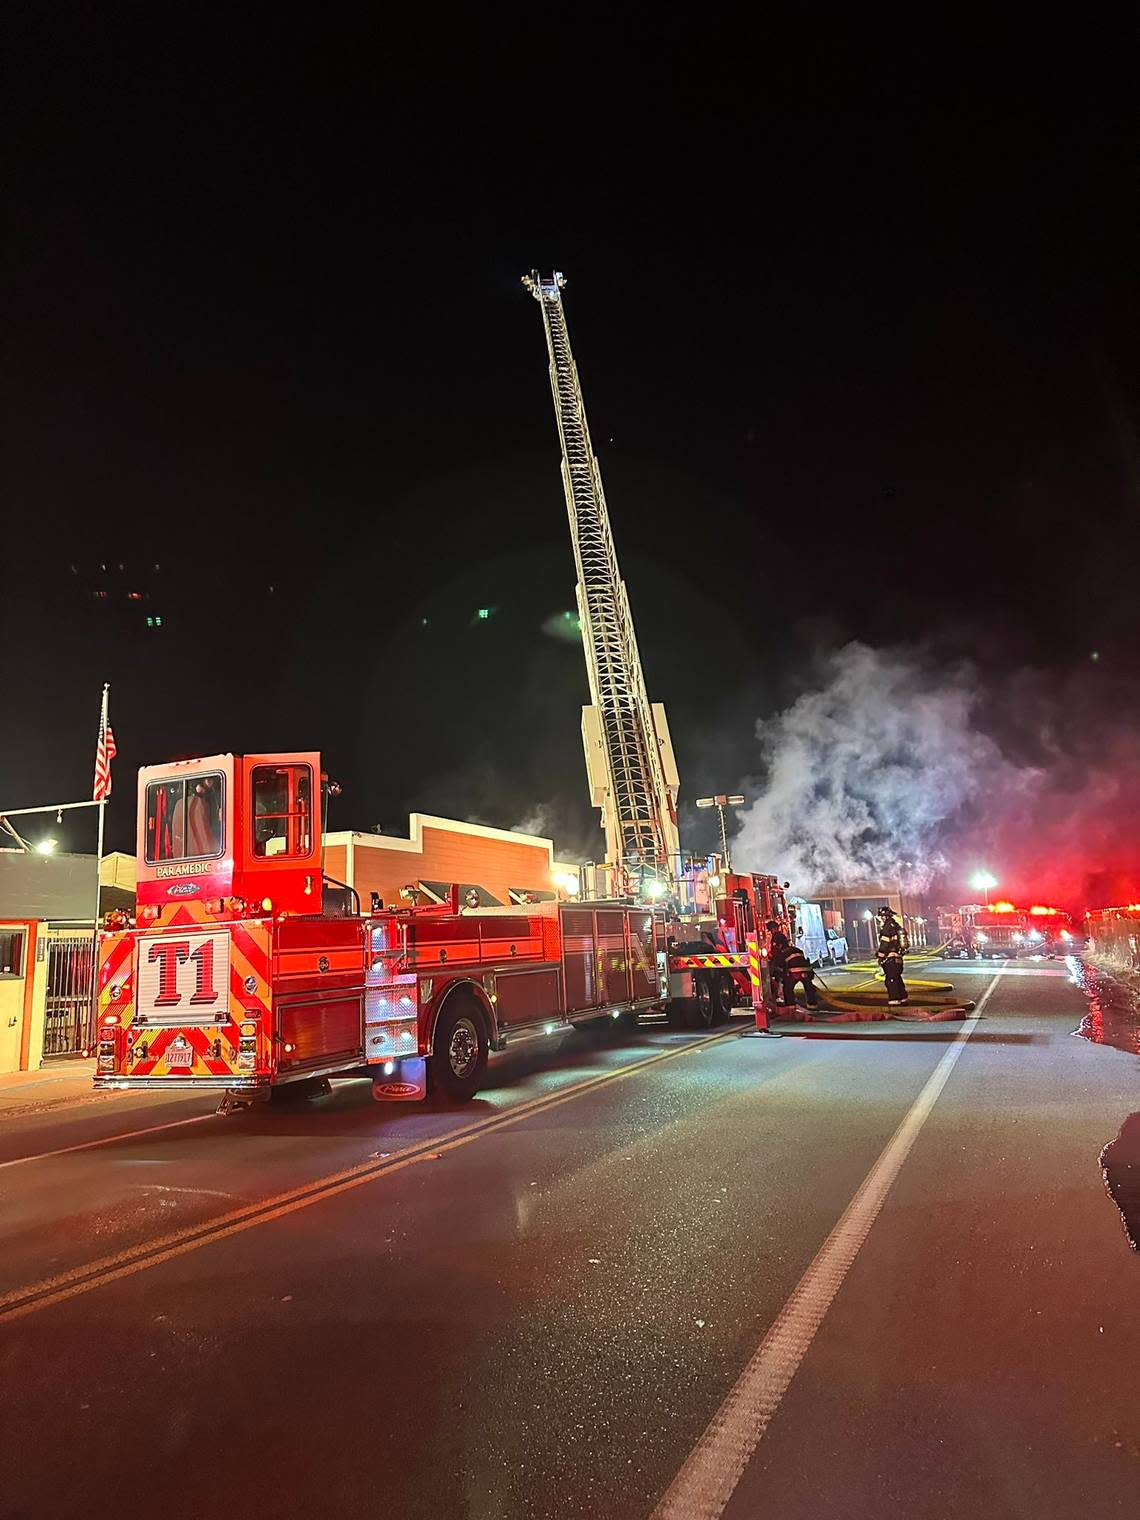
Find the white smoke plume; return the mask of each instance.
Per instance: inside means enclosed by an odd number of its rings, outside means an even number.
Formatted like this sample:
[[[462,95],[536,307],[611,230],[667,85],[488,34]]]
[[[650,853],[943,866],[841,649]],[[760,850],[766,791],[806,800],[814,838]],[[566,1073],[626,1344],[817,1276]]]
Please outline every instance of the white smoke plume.
[[[966,808],[992,794],[1032,783],[1035,772],[1011,765],[993,739],[973,725],[980,698],[971,667],[934,667],[918,652],[876,650],[854,642],[824,657],[818,688],[805,692],[787,710],[757,725],[765,762],[762,776],[745,788],[757,799],[744,810],[733,856],[746,868],[775,872],[805,893],[829,884],[901,879],[910,890],[923,890],[946,865],[942,840]]]

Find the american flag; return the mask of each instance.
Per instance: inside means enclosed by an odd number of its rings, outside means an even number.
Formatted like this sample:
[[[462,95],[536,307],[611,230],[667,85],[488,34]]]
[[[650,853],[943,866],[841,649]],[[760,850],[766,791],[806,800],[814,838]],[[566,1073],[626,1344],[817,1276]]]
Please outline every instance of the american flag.
[[[111,762],[117,752],[116,746],[108,715],[108,689],[104,688],[99,734],[95,765],[93,801],[103,801],[110,797],[112,789]]]

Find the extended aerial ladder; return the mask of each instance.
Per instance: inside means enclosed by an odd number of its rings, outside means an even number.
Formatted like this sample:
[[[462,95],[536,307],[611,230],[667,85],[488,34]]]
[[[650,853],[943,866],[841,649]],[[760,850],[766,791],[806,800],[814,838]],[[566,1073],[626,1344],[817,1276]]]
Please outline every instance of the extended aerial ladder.
[[[566,281],[560,272],[545,278],[534,271],[522,280],[542,308],[550,364],[549,370],[562,455],[562,475],[577,575],[577,601],[592,703],[583,709],[582,731],[592,803],[601,810],[608,861],[625,880],[675,882],[681,865],[676,806],[679,782],[663,705],[649,703],[626,590],[619,571],[598,462],[591,445],[582,392],[569,341],[561,293]]]

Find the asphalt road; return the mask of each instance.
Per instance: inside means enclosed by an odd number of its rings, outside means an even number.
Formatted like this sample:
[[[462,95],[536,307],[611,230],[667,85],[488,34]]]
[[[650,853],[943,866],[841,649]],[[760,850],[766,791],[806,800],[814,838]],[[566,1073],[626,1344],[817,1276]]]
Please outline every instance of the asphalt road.
[[[1140,1265],[1102,1181],[1098,1156],[1140,1106],[1137,1056],[1073,1036],[1089,1001],[1061,964],[946,970],[967,996],[989,996],[976,1022],[795,1028],[781,1040],[644,1031],[625,1041],[574,1033],[499,1059],[491,1088],[469,1109],[374,1105],[364,1084],[346,1084],[322,1103],[215,1118],[210,1100],[141,1097],[8,1120],[0,1137],[0,1517],[188,1517],[212,1513],[412,1517],[610,1516],[947,1517],[1097,1517],[1135,1514],[1140,1484]]]

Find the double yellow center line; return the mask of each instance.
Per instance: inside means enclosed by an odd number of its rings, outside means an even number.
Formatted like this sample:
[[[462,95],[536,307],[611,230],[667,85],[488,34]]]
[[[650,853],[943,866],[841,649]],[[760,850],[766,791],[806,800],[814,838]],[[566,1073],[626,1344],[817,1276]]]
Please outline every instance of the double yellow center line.
[[[739,1035],[740,1030],[731,1030],[649,1056],[616,1070],[596,1075],[561,1091],[542,1096],[463,1126],[446,1138],[423,1140],[386,1159],[373,1159],[194,1226],[188,1226],[113,1255],[107,1256],[0,1295],[0,1323],[18,1319],[229,1237],[299,1211],[427,1159],[435,1159],[491,1133],[570,1102],[605,1085],[630,1078],[653,1066],[684,1057]]]

